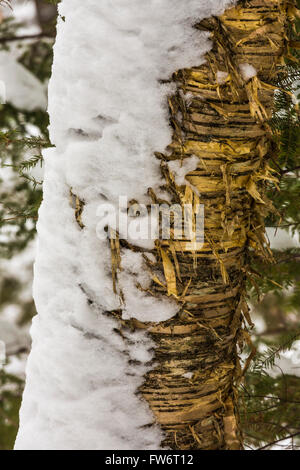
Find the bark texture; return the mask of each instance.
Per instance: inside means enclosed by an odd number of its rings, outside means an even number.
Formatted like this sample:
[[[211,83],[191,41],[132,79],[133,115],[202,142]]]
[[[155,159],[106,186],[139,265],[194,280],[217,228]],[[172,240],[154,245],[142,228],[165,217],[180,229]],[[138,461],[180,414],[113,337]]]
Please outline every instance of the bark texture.
[[[159,155],[167,189],[173,195],[173,203],[205,204],[205,245],[199,250],[187,241],[157,241],[158,263],[150,268],[165,275],[166,287],[154,281],[152,292],[175,297],[182,305],[180,313],[170,321],[158,324],[130,323],[134,328],[148,328],[156,344],[156,365],[146,378],[141,393],[148,402],[159,424],[165,432],[164,445],[172,449],[242,449],[242,439],[238,419],[236,385],[242,376],[237,349],[239,344],[250,343],[249,334],[244,326],[251,323],[245,298],[245,280],[252,270],[249,266],[249,248],[268,258],[271,256],[264,234],[264,215],[272,208],[263,193],[266,181],[275,179],[268,165],[269,140],[267,120],[271,117],[274,88],[270,85],[282,61],[286,45],[285,31],[287,18],[293,14],[293,5],[276,0],[250,0],[228,10],[222,17],[205,20],[196,27],[211,31],[214,46],[203,66],[177,71],[173,78],[177,91],[169,101],[171,121],[174,131],[173,140],[165,155]],[[189,186],[178,187],[166,163],[171,160],[182,160],[193,155],[200,158],[198,168],[186,177],[199,194]],[[249,79],[244,79],[239,66],[246,63],[257,69],[257,75]],[[150,190],[154,202],[159,202],[154,193]],[[223,84],[217,82],[221,75],[225,79]]]
[[[296,9],[294,3],[277,0],[251,0],[240,2],[221,16],[202,21],[197,27],[211,32],[213,47],[206,57],[206,63],[202,66],[177,71],[172,78],[177,90],[169,99],[170,121],[174,130],[172,142],[164,154],[157,154],[165,181],[165,189],[172,195],[172,203],[191,204],[195,211],[198,203],[205,205],[205,243],[202,247],[187,240],[176,240],[174,226],[170,241],[157,240],[155,252],[157,263],[147,263],[153,275],[152,295],[167,295],[176,299],[182,306],[177,316],[166,322],[146,324],[136,321],[122,321],[120,312],[113,312],[124,327],[147,329],[156,344],[155,359],[152,371],[148,373],[140,390],[165,434],[163,445],[173,449],[240,450],[243,446],[237,407],[237,386],[255,352],[247,328],[252,325],[246,300],[246,279],[255,276],[250,265],[250,252],[254,251],[269,261],[272,257],[265,235],[264,218],[273,207],[264,194],[267,182],[277,180],[268,164],[270,152],[270,131],[267,123],[272,113],[274,89],[272,83],[282,65],[287,46],[287,24],[294,16]],[[167,162],[181,160],[197,155],[199,162],[197,169],[185,176],[191,185],[178,186]],[[117,281],[117,271],[122,262],[120,254],[123,245],[137,251],[142,251],[124,241],[111,241],[114,286]],[[252,351],[242,371],[237,350],[247,343]],[[166,202],[160,200],[150,187],[149,194],[155,203]],[[251,77],[244,75],[245,69],[249,72],[249,65],[257,70]],[[159,280],[163,275],[165,283]]]

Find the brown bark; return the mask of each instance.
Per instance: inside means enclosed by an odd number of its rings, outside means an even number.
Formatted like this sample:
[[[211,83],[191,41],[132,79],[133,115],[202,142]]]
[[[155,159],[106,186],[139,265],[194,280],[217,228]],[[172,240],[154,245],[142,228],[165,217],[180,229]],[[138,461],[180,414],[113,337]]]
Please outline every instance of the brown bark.
[[[242,449],[242,439],[238,416],[236,386],[242,375],[237,351],[238,343],[250,343],[250,337],[242,324],[251,323],[245,298],[245,282],[249,267],[249,250],[253,249],[265,257],[271,257],[264,235],[264,216],[271,206],[264,196],[265,181],[273,177],[267,164],[269,147],[269,130],[266,123],[271,115],[274,91],[270,83],[276,74],[285,51],[285,32],[287,16],[292,14],[292,6],[278,0],[251,0],[227,11],[223,16],[203,21],[198,27],[211,31],[214,45],[204,65],[176,72],[173,78],[178,90],[170,100],[171,123],[174,129],[173,141],[165,154],[160,156],[167,189],[173,196],[173,202],[201,203],[205,205],[205,245],[201,250],[192,251],[188,243],[177,241],[157,241],[159,260],[155,268],[165,275],[169,295],[177,296],[182,305],[181,312],[174,318],[164,323],[145,325],[134,321],[135,328],[148,328],[156,344],[155,360],[157,364],[147,376],[141,389],[165,435],[164,444],[172,449]],[[188,158],[192,155],[199,156],[199,167],[186,178],[200,192],[200,197],[189,187],[177,187],[167,165],[168,160]],[[258,75],[249,80],[243,79],[238,66],[245,63],[255,66]],[[217,71],[228,72],[227,82],[221,86],[217,83]],[[166,295],[165,288],[154,283],[152,291]],[[184,376],[188,372],[194,374],[190,380]]]

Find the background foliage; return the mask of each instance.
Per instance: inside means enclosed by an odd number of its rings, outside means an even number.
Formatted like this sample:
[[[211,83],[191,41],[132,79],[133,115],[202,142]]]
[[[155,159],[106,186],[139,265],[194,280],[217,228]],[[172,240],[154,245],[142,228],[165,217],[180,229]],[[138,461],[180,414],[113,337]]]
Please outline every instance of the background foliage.
[[[32,265],[31,246],[35,237],[38,210],[42,200],[42,149],[50,146],[47,128],[49,121],[47,111],[42,107],[32,110],[17,108],[11,101],[0,105],[0,159],[1,163],[0,182],[0,262],[0,328],[14,340],[11,351],[7,351],[8,365],[0,371],[0,450],[12,449],[18,426],[18,415],[24,383],[24,367],[16,373],[9,373],[10,367],[13,371],[21,366],[11,368],[14,363],[22,365],[28,352],[28,342],[18,337],[16,328],[28,338],[28,327],[35,312],[34,304],[28,293],[24,296],[24,290],[30,291],[31,274],[20,276],[18,271],[23,262]],[[54,5],[42,0],[35,1],[36,12],[34,33],[15,17],[17,12],[18,2],[13,0],[10,5],[2,1],[1,13],[5,16],[0,19],[0,52],[7,51],[17,57],[17,61],[41,82],[45,84],[45,94],[52,67],[52,52],[55,34],[56,10]],[[12,329],[8,329],[9,318],[6,312],[8,307],[13,305],[19,314],[12,313]]]
[[[300,153],[299,87],[300,83],[299,42],[300,19],[289,32],[290,46],[285,60],[286,64],[275,84],[278,88],[275,97],[275,110],[270,123],[273,144],[270,156],[270,164],[277,173],[278,185],[270,185],[268,195],[277,210],[267,220],[267,227],[272,227],[272,233],[279,232],[279,240],[283,231],[294,237],[294,244],[286,236],[281,243],[273,243],[274,264],[264,264],[257,259],[253,259],[254,277],[248,285],[249,298],[253,305],[254,320],[262,325],[260,331],[254,331],[254,344],[258,352],[248,371],[244,383],[241,387],[241,415],[246,441],[249,447],[267,449],[274,448],[297,449],[300,444],[300,258],[299,238],[300,232]]]

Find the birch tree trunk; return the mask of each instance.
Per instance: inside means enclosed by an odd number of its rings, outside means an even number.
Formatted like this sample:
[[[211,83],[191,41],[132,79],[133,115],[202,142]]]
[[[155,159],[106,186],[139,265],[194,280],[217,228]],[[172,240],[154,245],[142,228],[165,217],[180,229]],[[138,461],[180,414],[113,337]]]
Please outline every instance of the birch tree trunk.
[[[159,146],[153,160],[159,159],[165,189],[172,203],[192,205],[194,213],[199,202],[205,206],[204,246],[175,238],[173,226],[171,240],[157,239],[155,249],[144,249],[124,239],[97,240],[94,213],[101,196],[107,200],[125,181],[132,195],[151,180],[150,169],[142,178],[134,171],[139,162],[131,159],[135,149],[132,136],[138,138],[144,128],[131,131],[127,108],[132,105],[131,71],[128,77],[123,73],[132,57],[116,38],[119,56],[103,64],[118,78],[119,67],[124,90],[107,80],[92,63],[106,50],[98,47],[105,38],[105,20],[100,3],[89,0],[90,25],[79,46],[72,44],[77,32],[72,19],[85,27],[85,2],[64,0],[61,14],[69,13],[66,23],[59,25],[53,74],[57,82],[50,82],[50,135],[57,147],[55,153],[47,155],[43,202],[39,223],[39,251],[35,275],[35,298],[39,315],[35,318],[33,328],[33,349],[30,356],[16,448],[123,449],[152,449],[166,446],[172,449],[241,449],[243,445],[237,407],[237,385],[243,374],[238,359],[238,346],[251,343],[245,324],[251,324],[245,297],[245,278],[252,273],[249,263],[251,249],[270,260],[271,255],[264,233],[264,217],[271,206],[264,193],[266,181],[275,179],[267,163],[270,146],[267,121],[271,117],[274,91],[272,83],[286,49],[286,24],[294,12],[294,5],[276,0],[252,0],[240,2],[221,16],[199,22],[197,29],[211,32],[213,46],[202,65],[174,71],[172,81],[174,93],[169,99],[170,121],[174,136],[164,152]],[[139,290],[152,297],[176,303],[178,313],[165,321],[157,321],[162,303],[153,303],[151,319],[129,313],[122,293],[122,280],[129,261],[143,259],[152,276],[151,286]],[[191,157],[198,158],[197,168],[185,175],[187,184],[178,184],[172,164],[185,164]],[[146,95],[144,116],[148,135],[156,124]],[[138,25],[128,29],[121,24],[129,48],[135,34],[139,34]],[[149,187],[148,193],[154,203],[164,202],[155,187]],[[155,92],[146,73],[143,77],[140,93],[145,89]],[[106,96],[101,93],[106,89],[114,99],[105,115]],[[93,95],[81,98],[80,93],[84,87],[96,90]],[[121,18],[113,16],[108,23],[112,30]],[[111,295],[113,290],[120,295],[123,306]],[[132,271],[138,280],[144,269],[139,263],[139,272]],[[133,42],[132,55],[139,48]],[[142,294],[137,290],[137,305]],[[124,177],[125,164],[130,170]],[[78,61],[82,67],[78,78]],[[128,142],[129,153],[123,151]],[[152,139],[159,140],[153,131]]]
[[[271,117],[274,90],[271,86],[285,51],[285,30],[289,6],[277,0],[251,0],[239,3],[220,17],[203,21],[198,27],[210,31],[214,45],[204,65],[176,72],[173,78],[177,91],[170,101],[171,122],[174,129],[173,141],[169,148],[171,154],[162,156],[162,170],[176,202],[195,204],[199,201],[205,205],[205,246],[198,251],[192,251],[190,244],[182,242],[159,242],[159,248],[165,253],[160,263],[171,292],[181,297],[184,302],[181,312],[176,318],[161,324],[151,326],[150,330],[156,344],[156,356],[159,366],[148,374],[141,391],[154,413],[157,421],[166,433],[164,444],[173,449],[241,449],[243,445],[238,415],[236,386],[242,375],[237,350],[239,344],[251,344],[249,334],[242,326],[251,322],[245,297],[245,283],[247,274],[252,275],[249,263],[251,249],[270,260],[269,247],[264,235],[264,217],[271,207],[264,194],[265,182],[273,178],[268,162],[269,148],[269,129],[266,121]],[[200,197],[187,186],[178,187],[167,168],[166,161],[188,158],[193,155],[199,156],[199,164],[196,170],[188,174],[187,179],[199,192]]]

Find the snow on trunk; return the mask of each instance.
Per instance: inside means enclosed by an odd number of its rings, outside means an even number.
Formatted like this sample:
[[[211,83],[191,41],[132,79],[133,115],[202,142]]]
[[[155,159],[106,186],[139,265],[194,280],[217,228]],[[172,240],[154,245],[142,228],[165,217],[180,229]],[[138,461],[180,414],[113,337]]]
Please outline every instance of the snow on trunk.
[[[210,44],[207,34],[192,28],[197,20],[220,13],[233,2],[225,0],[73,0],[62,0],[52,79],[49,88],[50,136],[57,149],[45,151],[44,201],[41,208],[38,226],[38,249],[35,267],[34,296],[38,312],[32,327],[33,344],[27,368],[27,381],[21,411],[21,421],[15,449],[159,449],[162,438],[160,429],[153,423],[154,418],[147,405],[136,393],[153,358],[153,345],[146,332],[118,333],[119,324],[108,312],[120,308],[120,300],[113,292],[109,243],[97,234],[97,210],[103,201],[117,206],[119,195],[145,203],[148,186],[158,190],[160,182],[159,165],[153,155],[154,151],[163,152],[171,140],[166,97],[173,90],[165,82],[176,69],[201,64]],[[142,255],[128,252],[124,254],[124,270],[121,277],[125,297],[124,318],[136,317],[142,321],[162,321],[172,317],[177,312],[177,305],[168,300],[154,299],[136,288],[136,280],[148,287]],[[84,203],[81,228],[76,220],[70,198],[70,190]]]

